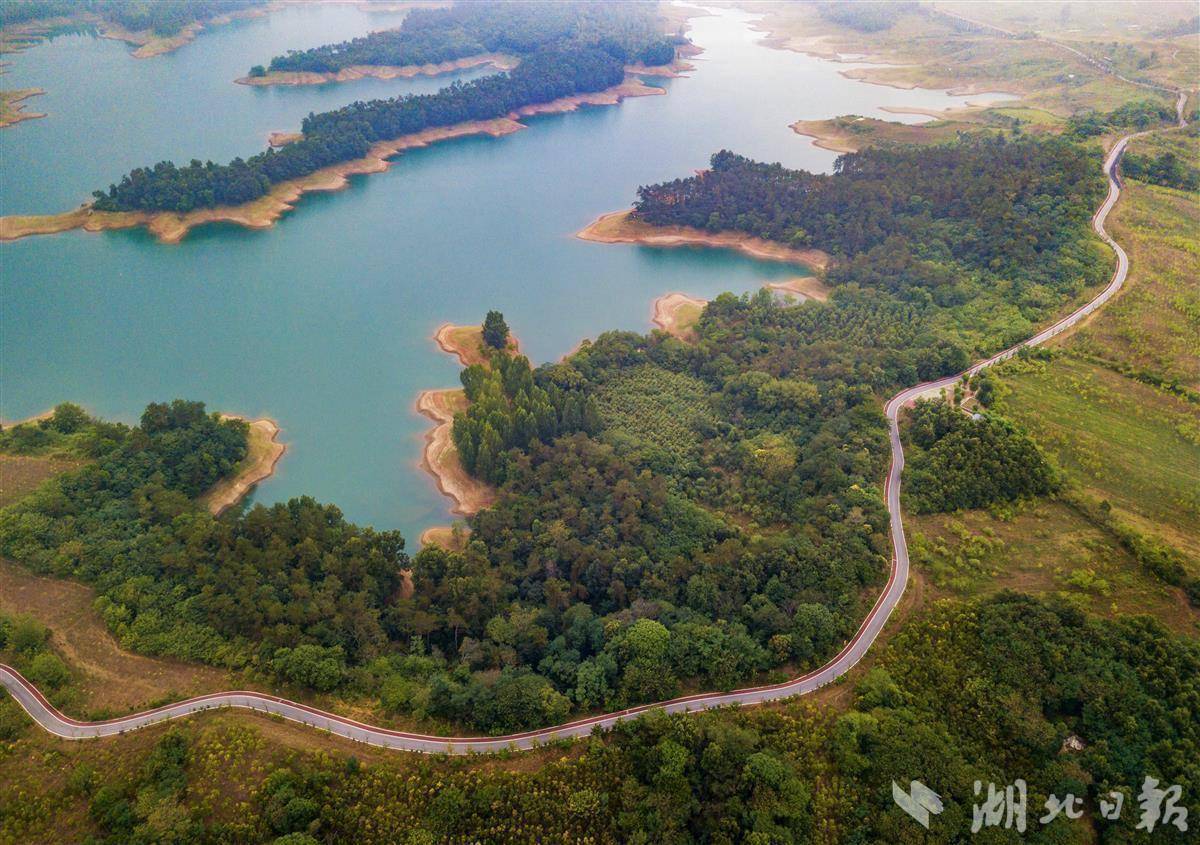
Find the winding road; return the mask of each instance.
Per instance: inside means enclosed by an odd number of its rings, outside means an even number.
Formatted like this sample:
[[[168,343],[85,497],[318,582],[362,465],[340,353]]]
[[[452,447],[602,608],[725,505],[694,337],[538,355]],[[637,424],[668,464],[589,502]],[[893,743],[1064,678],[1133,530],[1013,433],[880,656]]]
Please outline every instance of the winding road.
[[[1114,251],[1118,260],[1109,284],[1088,303],[1022,343],[973,365],[966,372],[910,387],[893,396],[886,404],[892,459],[884,490],[894,551],[888,583],[855,635],[833,659],[818,669],[784,683],[747,688],[724,693],[703,693],[586,718],[549,728],[498,737],[442,737],[391,730],[363,723],[276,696],[249,691],[222,692],[196,697],[140,713],[105,721],[85,722],[69,718],[52,706],[37,688],[12,668],[0,663],[0,683],[44,730],[66,739],[85,739],[117,735],[188,715],[221,708],[238,708],[271,714],[355,741],[390,749],[430,753],[461,754],[530,749],[557,740],[582,737],[653,709],[674,713],[757,704],[810,693],[846,674],[869,651],[904,594],[909,572],[909,560],[900,505],[900,480],[905,461],[897,423],[901,409],[919,398],[950,390],[963,375],[971,375],[1013,356],[1024,347],[1037,346],[1085,320],[1118,292],[1126,280],[1129,264],[1126,253],[1107,233],[1103,224],[1122,192],[1116,169],[1128,143],[1139,132],[1118,140],[1103,163],[1109,192],[1091,220],[1095,231]],[[1180,125],[1184,125],[1185,95],[1181,94],[1178,107]]]

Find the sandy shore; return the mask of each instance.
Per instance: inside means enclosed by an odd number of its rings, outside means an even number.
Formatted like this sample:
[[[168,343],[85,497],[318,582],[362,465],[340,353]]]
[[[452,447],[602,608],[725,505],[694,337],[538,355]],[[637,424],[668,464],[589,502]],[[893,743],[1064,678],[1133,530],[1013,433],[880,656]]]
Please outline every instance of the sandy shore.
[[[433,338],[441,350],[457,358],[464,368],[477,364],[483,366],[488,366],[488,356],[483,348],[482,325],[461,326],[445,323],[438,327]],[[519,341],[510,334],[507,350],[512,354],[520,354]]]
[[[440,491],[455,502],[452,513],[462,516],[469,516],[494,503],[497,494],[494,488],[470,476],[461,465],[451,437],[454,415],[466,409],[468,402],[462,388],[425,390],[418,395],[416,409],[436,424],[426,435],[421,465],[434,479]],[[487,366],[489,362],[483,347],[481,325],[460,326],[447,323],[438,327],[433,338],[442,351],[455,357],[464,368],[473,365]],[[423,533],[421,543],[434,542],[444,546],[446,528],[438,527],[425,532],[434,540],[427,540]],[[520,354],[519,340],[510,335],[507,350],[512,354]]]
[[[460,551],[465,548],[470,531],[466,526],[457,525],[453,526],[433,526],[424,530],[419,537],[420,547],[436,546],[453,551]],[[409,572],[406,587],[410,596],[412,591],[411,574]]]
[[[268,136],[268,144],[272,147],[279,148],[301,140],[305,137],[302,132],[291,132],[277,131],[271,132]]]
[[[243,77],[234,81],[238,84],[259,87],[278,85],[297,86],[349,82],[367,78],[383,79],[410,78],[418,76],[435,76],[488,65],[501,72],[514,68],[520,62],[516,57],[501,53],[490,53],[466,57],[457,60],[419,65],[392,66],[386,65],[357,65],[346,68],[336,73],[300,71],[296,72],[271,72],[259,77]]]
[[[822,302],[827,301],[831,291],[818,276],[799,276],[783,282],[768,283],[766,287],[771,290],[791,295],[801,300],[812,299]]]
[[[895,113],[920,113],[936,119],[926,123],[909,124],[851,115],[822,120],[798,121],[789,126],[797,134],[814,138],[814,146],[841,153],[855,152],[871,145],[900,144],[925,144],[954,141],[960,129],[967,128],[969,124],[959,121],[967,115],[963,110],[949,110],[943,111],[912,109],[891,109],[883,106],[883,110]]]
[[[652,324],[684,342],[696,341],[695,326],[709,301],[676,291],[656,298],[653,303]],[[829,290],[816,276],[798,277],[784,282],[770,283],[764,286],[771,290],[786,294],[797,300],[813,299],[824,301],[828,298]]]
[[[838,153],[850,153],[857,152],[860,146],[851,135],[837,131],[828,120],[801,120],[789,125],[791,129],[799,135],[813,138],[813,145],[819,148]]]
[[[652,324],[682,341],[689,342],[696,340],[694,327],[708,301],[678,292],[672,292],[656,299],[653,304]]]
[[[266,418],[249,421],[248,446],[247,456],[241,463],[236,474],[231,478],[220,481],[202,497],[201,501],[213,515],[219,515],[242,499],[254,486],[273,475],[278,462],[286,451],[286,446],[277,440],[281,429],[274,420]],[[245,419],[234,415],[221,415],[226,419]]]
[[[454,415],[467,407],[466,393],[460,388],[425,390],[418,395],[416,406],[419,413],[436,423],[426,435],[421,465],[435,480],[440,492],[453,500],[452,514],[469,517],[492,504],[496,498],[496,490],[470,476],[461,465],[451,437]]]
[[[40,234],[50,234],[80,228],[91,232],[144,226],[163,243],[178,243],[191,229],[208,223],[225,222],[252,228],[268,228],[289,211],[303,194],[314,191],[336,191],[346,187],[350,176],[382,172],[389,168],[389,159],[403,151],[450,139],[476,135],[504,136],[526,128],[517,118],[535,115],[573,111],[585,105],[613,105],[628,97],[664,94],[664,89],[647,86],[635,79],[627,79],[623,84],[600,92],[574,96],[526,107],[505,117],[432,128],[388,141],[376,142],[365,157],[324,168],[302,178],[276,184],[266,196],[242,205],[201,209],[183,214],[172,212],[97,212],[87,205],[60,214],[0,217],[0,241]]]
[[[47,117],[45,113],[31,112],[24,111],[23,101],[31,97],[42,95],[46,92],[41,88],[28,88],[4,91],[0,91],[0,128],[11,126],[25,120]]]
[[[699,246],[734,249],[756,259],[803,264],[816,270],[824,270],[829,264],[829,255],[816,249],[796,249],[774,242],[735,232],[712,232],[681,226],[655,226],[632,220],[630,209],[603,215],[575,235],[584,240],[605,243],[630,243],[656,247]]]

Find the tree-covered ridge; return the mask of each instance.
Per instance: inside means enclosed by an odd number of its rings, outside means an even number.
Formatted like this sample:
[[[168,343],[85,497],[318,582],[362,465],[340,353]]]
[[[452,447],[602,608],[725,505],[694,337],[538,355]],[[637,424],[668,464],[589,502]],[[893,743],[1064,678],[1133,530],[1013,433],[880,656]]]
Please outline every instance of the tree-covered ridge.
[[[878,667],[862,676],[846,705],[815,709],[801,701],[780,706],[686,715],[652,713],[582,743],[578,754],[552,753],[537,768],[459,759],[440,761],[401,755],[366,764],[340,753],[275,750],[249,727],[181,722],[144,751],[90,743],[64,777],[39,780],[45,770],[64,765],[57,757],[11,769],[10,795],[50,790],[45,811],[20,801],[0,822],[0,835],[31,842],[71,812],[85,807],[98,842],[313,843],[485,842],[706,843],[961,843],[965,841],[1063,843],[1195,842],[1194,810],[1200,779],[1195,698],[1200,692],[1200,647],[1148,618],[1092,619],[1057,602],[1006,594],[967,603],[941,602],[899,634]],[[989,781],[1002,790],[1019,778],[1028,783],[1026,834],[999,824],[971,834],[972,806],[983,802]],[[1186,835],[1163,817],[1152,834],[1136,828],[1142,816],[1137,796],[1147,776],[1182,787],[1181,805],[1191,808]],[[895,805],[890,785],[915,779],[935,789],[945,806],[925,831]],[[1040,822],[1050,793],[1062,800],[1069,792],[1079,799],[1083,817]],[[0,709],[0,730],[12,722],[11,738],[36,730]],[[1098,802],[1122,794],[1120,818],[1102,818]],[[244,764],[228,770],[230,752]],[[984,796],[974,795],[974,781],[982,781]]]
[[[274,57],[266,69],[273,72],[304,71],[330,74],[355,65],[386,65],[397,66],[439,63],[479,54],[497,52],[523,55],[550,48],[563,50],[602,49],[623,63],[640,61],[648,65],[668,64],[674,57],[674,43],[661,35],[654,3],[619,3],[573,2],[545,3],[459,2],[448,8],[411,10],[398,29],[373,32],[366,36]]]
[[[921,287],[934,296],[954,289],[955,275],[948,265],[955,263],[975,271],[1022,280],[1058,292],[1077,293],[1085,279],[1078,242],[1087,238],[1087,223],[1105,187],[1095,156],[1082,147],[1062,140],[1006,139],[982,136],[947,145],[864,150],[838,158],[833,174],[815,174],[757,162],[723,150],[712,157],[711,169],[694,176],[639,189],[635,216],[650,224],[736,230],[798,246],[815,246],[847,260],[863,256],[861,263],[844,262],[830,274],[833,281],[857,280],[898,290]]]
[[[913,408],[906,432],[907,445],[913,447],[907,460],[907,491],[917,513],[933,513],[986,507],[992,504],[1044,495],[1054,492],[1061,485],[1057,475],[1033,440],[1013,423],[993,413],[969,415],[947,403],[936,401],[921,401]]]
[[[327,166],[363,157],[375,141],[395,138],[430,128],[501,117],[523,106],[613,87],[624,79],[623,63],[600,49],[546,50],[530,55],[513,71],[492,75],[466,83],[456,82],[435,93],[355,102],[337,110],[308,116],[302,123],[303,138],[278,150],[272,148],[247,160],[236,158],[228,166],[194,160],[182,168],[169,161],[134,170],[106,191],[94,191],[96,210],[109,211],[187,212],[199,208],[247,203],[265,195],[273,184],[301,177]]]
[[[148,406],[138,427],[89,426],[105,433],[106,447],[93,463],[52,479],[28,497],[0,511],[0,553],[43,573],[78,578],[96,587],[100,612],[119,639],[130,648],[237,667],[252,664],[318,689],[339,684],[347,661],[357,662],[383,651],[389,635],[383,610],[399,587],[403,542],[395,532],[376,532],[347,524],[338,509],[303,498],[217,520],[195,501],[246,456],[247,423],[206,413],[202,403],[177,401]]]
[[[156,2],[152,0],[8,0],[0,6],[0,27],[41,19],[72,16],[84,12],[90,12],[132,31],[151,30],[162,36],[174,35],[193,22],[203,22],[222,15],[263,6],[267,0],[172,0],[168,2]]]

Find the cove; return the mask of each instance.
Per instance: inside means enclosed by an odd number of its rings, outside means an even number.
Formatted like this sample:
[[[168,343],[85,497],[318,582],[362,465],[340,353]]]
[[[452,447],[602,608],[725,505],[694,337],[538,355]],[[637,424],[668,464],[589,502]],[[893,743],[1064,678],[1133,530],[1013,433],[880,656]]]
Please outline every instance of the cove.
[[[386,173],[357,178],[340,193],[309,195],[273,228],[256,232],[220,224],[196,230],[176,246],[163,246],[141,230],[96,234],[73,232],[1,244],[0,416],[20,419],[69,398],[106,417],[132,421],[147,402],[178,397],[204,399],[212,409],[279,420],[289,453],[255,497],[267,503],[306,493],[340,506],[352,520],[402,530],[412,546],[423,527],[449,521],[449,504],[419,468],[425,421],[413,407],[421,389],[457,385],[458,366],[430,340],[438,324],[478,322],[489,308],[501,309],[533,361],[555,360],[583,338],[608,329],[648,330],[653,299],[672,289],[707,298],[725,290],[742,291],[793,276],[795,269],[713,250],[662,250],[581,242],[573,234],[602,213],[628,206],[638,186],[704,167],[711,153],[723,147],[793,167],[828,171],[836,157],[790,130],[791,122],[850,113],[893,119],[880,106],[942,108],[980,99],[870,85],[840,76],[843,65],[761,46],[750,15],[731,9],[692,19],[691,37],[703,50],[688,78],[654,80],[668,95],[529,120],[529,129],[500,139],[466,138],[403,154]],[[260,18],[212,28],[174,54],[139,62],[122,45],[84,35],[64,36],[15,56],[5,86],[46,88],[37,108],[50,116],[0,131],[0,214],[47,213],[70,208],[132,167],[163,158],[224,160],[263,149],[268,131],[295,129],[303,115],[362,98],[428,90],[477,73],[264,90],[232,83],[263,56],[360,34],[400,20],[343,4],[303,4]]]

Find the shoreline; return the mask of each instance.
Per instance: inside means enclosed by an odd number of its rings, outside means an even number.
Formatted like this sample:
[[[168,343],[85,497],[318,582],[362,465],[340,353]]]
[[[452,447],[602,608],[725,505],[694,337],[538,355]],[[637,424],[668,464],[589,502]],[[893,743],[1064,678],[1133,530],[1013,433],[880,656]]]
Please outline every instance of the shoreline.
[[[651,323],[661,330],[684,342],[691,342],[696,339],[694,327],[702,311],[710,301],[678,292],[671,292],[654,299]]]
[[[732,249],[756,259],[803,265],[817,271],[825,271],[831,258],[828,254],[816,249],[797,249],[741,233],[726,231],[714,233],[683,226],[651,226],[631,219],[632,209],[603,214],[575,235],[580,239],[600,243],[627,243],[653,247],[669,247],[692,246]]]
[[[420,466],[434,481],[440,493],[453,501],[451,513],[457,516],[470,516],[494,503],[498,494],[494,488],[470,476],[461,465],[451,436],[454,416],[469,405],[463,388],[425,389],[418,394],[415,404],[417,412],[433,422],[434,426],[425,433]],[[441,351],[456,358],[463,368],[475,365],[487,366],[488,361],[482,348],[482,327],[477,325],[458,325],[443,322],[431,337]],[[420,541],[424,545],[427,540],[445,546],[444,540],[452,528],[445,526],[432,526],[422,533]],[[512,355],[520,354],[520,342],[510,334],[507,350]]]
[[[524,107],[504,117],[431,128],[392,140],[376,142],[365,157],[332,165],[301,178],[275,184],[266,195],[243,205],[199,209],[188,213],[131,211],[109,212],[93,210],[89,204],[55,215],[12,215],[0,217],[0,241],[14,240],[32,235],[51,234],[77,229],[94,232],[143,226],[162,243],[178,244],[191,229],[209,223],[232,223],[252,229],[269,228],[287,212],[293,210],[297,201],[307,192],[341,190],[349,185],[348,177],[386,171],[391,158],[405,150],[423,147],[439,141],[476,135],[505,136],[527,128],[518,118],[569,112],[588,105],[614,105],[629,97],[664,95],[665,89],[648,86],[636,79],[628,78],[622,84],[611,88]]]
[[[423,76],[436,76],[491,65],[498,71],[507,71],[516,67],[519,62],[519,58],[503,53],[485,53],[442,62],[416,65],[354,65],[335,72],[295,71],[282,71],[270,72],[260,77],[244,76],[233,81],[237,84],[255,87],[321,85],[325,84],[351,82],[367,78],[385,80]]]
[[[653,326],[686,343],[694,342],[696,338],[694,328],[704,307],[711,301],[676,291],[659,296],[653,301],[651,322]],[[763,288],[799,298],[798,303],[811,299],[822,302],[828,299],[829,289],[814,276],[794,278],[784,282],[767,283]],[[576,351],[582,346],[582,342],[576,346]]]
[[[442,388],[420,391],[415,404],[417,412],[433,422],[434,426],[425,434],[425,443],[420,464],[423,470],[432,477],[439,491],[453,502],[451,513],[457,516],[470,516],[491,505],[498,498],[495,490],[468,475],[458,460],[457,451],[451,438],[454,414],[466,408],[467,402],[463,388]]]
[[[218,516],[242,500],[256,485],[273,476],[278,463],[287,450],[286,445],[278,440],[281,429],[276,421],[270,418],[249,419],[234,414],[222,414],[222,419],[242,419],[249,423],[247,455],[239,472],[231,478],[220,481],[200,498],[212,515]]]
[[[456,358],[464,368],[478,364],[486,367],[489,359],[481,352],[482,342],[482,326],[463,326],[450,323],[442,323],[432,337],[440,350]],[[518,339],[510,333],[507,349],[511,354],[520,354],[520,344]]]
[[[16,125],[22,121],[46,117],[47,113],[31,112],[25,111],[24,100],[32,97],[45,95],[45,89],[37,87],[0,91],[0,106],[3,112],[0,116],[0,129]]]
[[[386,80],[424,76],[432,77],[489,66],[500,72],[511,71],[521,62],[518,56],[500,52],[478,54],[444,62],[407,65],[353,65],[336,72],[296,71],[273,71],[259,77],[246,76],[233,80],[237,84],[256,87],[321,85],[352,82],[364,79]],[[644,76],[668,78],[681,78],[696,67],[683,59],[684,51],[680,50],[680,56],[667,65],[648,66],[639,62],[624,66],[627,76]],[[689,56],[696,55],[700,50],[685,52]]]

